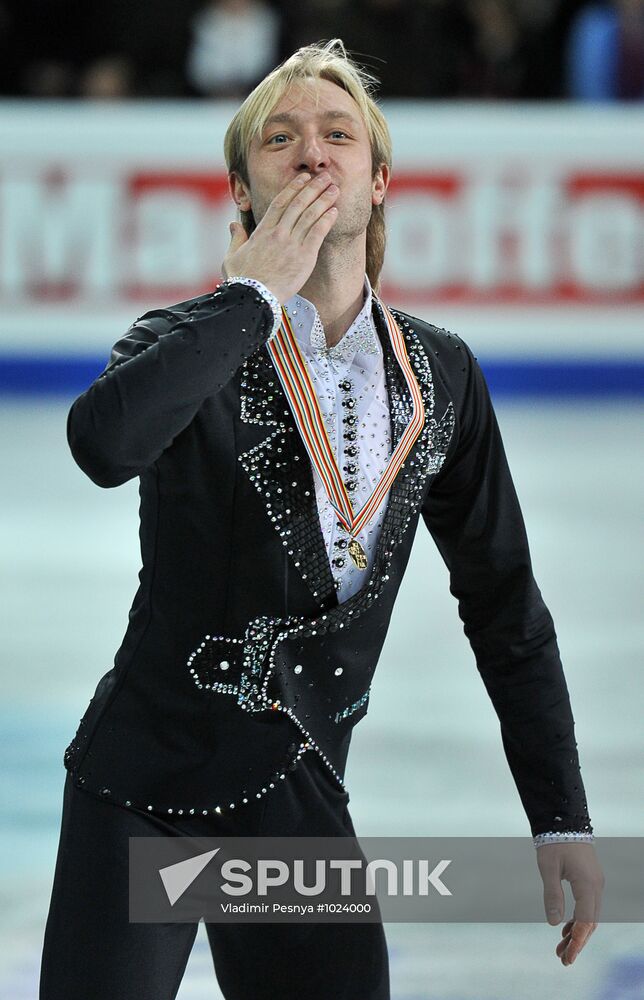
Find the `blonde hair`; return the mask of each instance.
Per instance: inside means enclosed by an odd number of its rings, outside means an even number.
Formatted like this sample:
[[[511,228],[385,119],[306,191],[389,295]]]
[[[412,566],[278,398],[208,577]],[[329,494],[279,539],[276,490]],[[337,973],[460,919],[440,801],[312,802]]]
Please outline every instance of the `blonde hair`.
[[[235,172],[245,184],[249,184],[247,164],[248,151],[253,138],[261,133],[267,118],[292,83],[310,78],[328,80],[345,90],[355,101],[368,131],[371,147],[373,177],[383,163],[391,170],[392,146],[388,126],[375,98],[376,79],[350,58],[341,39],[338,38],[302,47],[265,77],[248,96],[236,113],[227,129],[224,141],[224,154],[228,172]],[[372,288],[378,292],[386,242],[384,201],[379,205],[374,205],[366,233],[366,270]],[[252,211],[242,212],[241,217],[246,232],[250,235],[256,225]]]

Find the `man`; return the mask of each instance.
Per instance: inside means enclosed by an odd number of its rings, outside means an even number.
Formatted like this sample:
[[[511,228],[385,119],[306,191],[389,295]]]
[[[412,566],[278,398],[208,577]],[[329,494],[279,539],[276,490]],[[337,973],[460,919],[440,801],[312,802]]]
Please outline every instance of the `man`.
[[[384,253],[384,201],[390,177],[391,145],[385,120],[369,93],[369,82],[336,41],[300,50],[253,90],[230,124],[225,144],[231,192],[244,224],[232,223],[223,281],[215,292],[144,314],[115,346],[107,369],[70,408],[67,437],[78,465],[103,488],[140,477],[142,570],[128,628],[113,668],[102,678],[65,757],[67,774],[60,848],[44,949],[40,1000],[126,996],[175,997],[197,927],[127,924],[127,837],[158,834],[354,835],[343,778],[352,728],[367,711],[370,685],[421,514],[443,556],[477,665],[501,722],[504,749],[530,822],[549,921],[563,904],[562,877],[598,912],[601,883],[574,737],[574,725],[552,621],[532,575],[526,535],[485,380],[468,346],[457,336],[389,308],[376,297]],[[206,925],[219,982],[226,998],[343,998],[381,1000],[389,996],[388,963],[381,923],[357,925]],[[556,953],[569,965],[597,923],[566,923]],[[129,953],[136,957],[124,975],[122,963]]]

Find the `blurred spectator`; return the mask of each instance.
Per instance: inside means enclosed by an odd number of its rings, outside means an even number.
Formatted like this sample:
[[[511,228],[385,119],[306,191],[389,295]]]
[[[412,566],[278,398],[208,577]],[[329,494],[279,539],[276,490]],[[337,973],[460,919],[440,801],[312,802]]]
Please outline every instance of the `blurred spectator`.
[[[466,9],[471,27],[471,38],[466,57],[461,60],[460,96],[473,96],[483,98],[518,98],[523,90],[525,68],[520,26],[515,9],[505,0],[467,0]]]
[[[615,11],[607,6],[597,4],[585,8],[574,22],[569,41],[569,88],[571,96],[579,99],[595,101],[613,98],[616,90],[618,25]]]
[[[631,100],[644,99],[644,0],[618,0],[613,4],[591,4],[582,9],[573,23],[568,46],[568,93],[575,98],[588,101]]]
[[[617,74],[617,97],[624,100],[640,100],[644,98],[644,0],[618,0],[617,7],[620,14],[620,45]]]
[[[44,59],[40,60],[36,59],[29,62],[23,69],[21,76],[22,84],[26,95],[36,98],[62,98],[74,95],[76,86],[76,71],[70,63]]]
[[[263,0],[214,0],[197,13],[192,20],[193,35],[186,62],[186,71],[189,82],[198,93],[215,97],[244,97],[252,88],[279,61],[280,18],[277,12]]]
[[[134,70],[128,59],[123,56],[116,55],[99,59],[92,63],[85,69],[80,78],[79,87],[80,96],[95,99],[121,99],[132,95],[133,91]]]

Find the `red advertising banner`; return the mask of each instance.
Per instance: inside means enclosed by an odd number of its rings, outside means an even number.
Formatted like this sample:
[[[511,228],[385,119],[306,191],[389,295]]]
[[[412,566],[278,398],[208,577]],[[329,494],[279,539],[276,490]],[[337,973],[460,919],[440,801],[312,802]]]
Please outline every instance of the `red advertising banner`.
[[[600,169],[545,169],[525,163],[511,168],[395,171],[387,198],[388,246],[382,292],[390,301],[537,305],[580,304],[620,305],[644,302],[644,171]],[[46,302],[89,305],[97,301],[177,301],[206,290],[215,284],[228,240],[228,222],[236,217],[224,173],[187,169],[126,169],[85,160],[79,169],[70,164],[7,163],[0,174],[0,302],[12,305],[35,305]]]

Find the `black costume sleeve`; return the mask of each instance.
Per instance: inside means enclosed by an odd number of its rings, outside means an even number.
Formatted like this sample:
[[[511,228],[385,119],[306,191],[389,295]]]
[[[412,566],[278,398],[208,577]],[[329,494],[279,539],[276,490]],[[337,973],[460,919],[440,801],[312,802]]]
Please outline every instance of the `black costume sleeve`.
[[[450,573],[450,591],[458,601],[458,610],[479,671],[499,720],[504,751],[534,836],[547,832],[592,832],[577,753],[572,712],[553,621],[534,578],[525,526],[485,378],[472,352],[462,340],[451,334],[458,341],[459,359],[465,367],[463,391],[456,400],[456,442],[430,486],[421,513]]]
[[[136,321],[114,346],[107,366],[90,387],[74,401],[67,418],[67,439],[75,461],[94,483],[103,487],[115,487],[135,477],[152,464],[190,422],[206,397],[217,393],[228,383],[242,364],[270,335],[273,325],[273,314],[266,300],[253,288],[240,283],[219,286],[217,291],[168,308],[149,311]]]

